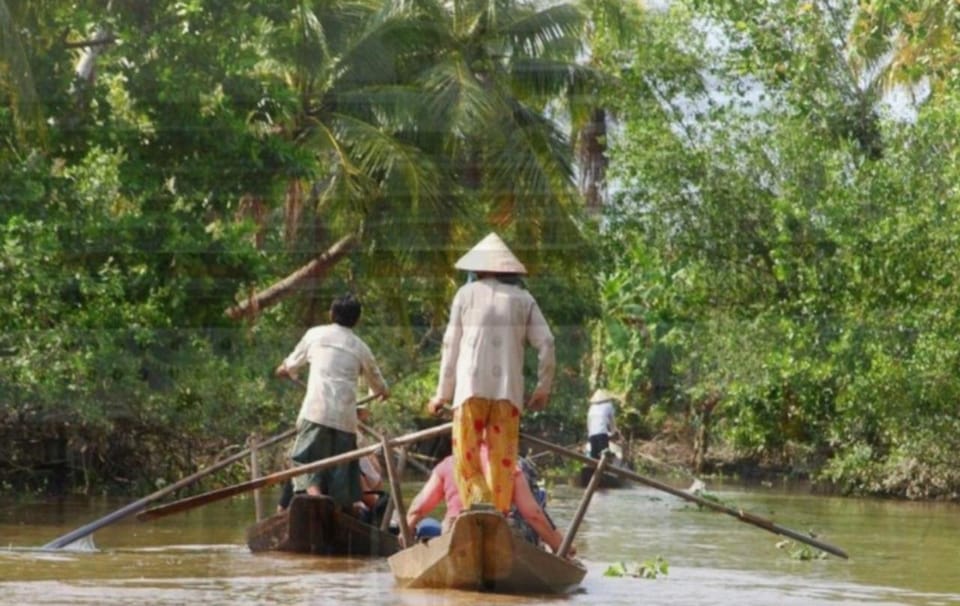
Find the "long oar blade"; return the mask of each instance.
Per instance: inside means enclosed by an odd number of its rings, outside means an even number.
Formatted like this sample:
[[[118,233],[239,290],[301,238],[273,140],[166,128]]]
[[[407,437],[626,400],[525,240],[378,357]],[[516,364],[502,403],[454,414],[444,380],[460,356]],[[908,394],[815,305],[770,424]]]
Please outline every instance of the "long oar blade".
[[[164,497],[234,463],[248,456],[252,450],[266,447],[294,435],[296,429],[291,429],[233,455],[140,499],[129,504],[103,517],[57,538],[44,545],[41,549],[60,549],[91,534],[101,528],[143,510],[152,502]]]
[[[305,473],[309,473],[349,462],[376,452],[382,447],[379,443],[372,445],[264,476],[253,480],[211,491],[152,508],[138,514],[137,519],[144,521],[150,520],[180,512],[267,486],[279,483]],[[437,426],[391,439],[389,443],[393,446],[404,445],[450,432],[451,424],[446,423]]]
[[[627,469],[612,466],[606,468],[605,473],[618,475],[623,478],[635,481],[714,510],[730,515],[740,520],[754,525],[779,535],[788,537],[845,559],[849,558],[847,553],[840,548],[815,539],[809,536],[779,525],[762,517],[737,509],[732,508],[713,501],[657,481]],[[600,461],[574,451],[526,434],[521,434],[521,439],[531,443],[574,459],[588,465],[596,467]]]

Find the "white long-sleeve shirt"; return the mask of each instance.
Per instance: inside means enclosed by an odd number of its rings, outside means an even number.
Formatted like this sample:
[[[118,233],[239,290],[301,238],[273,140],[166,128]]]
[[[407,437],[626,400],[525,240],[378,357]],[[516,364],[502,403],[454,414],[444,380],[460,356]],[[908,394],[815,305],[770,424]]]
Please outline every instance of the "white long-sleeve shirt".
[[[587,420],[587,426],[588,436],[604,434],[612,434],[616,430],[614,405],[609,401],[589,405]]]
[[[290,371],[309,363],[310,369],[306,392],[298,417],[322,425],[350,433],[357,432],[356,392],[358,376],[363,376],[373,393],[385,391],[386,385],[371,350],[351,329],[335,324],[328,324],[308,329],[292,352],[282,363]]]
[[[554,338],[540,309],[532,295],[522,288],[501,282],[494,278],[488,278],[465,284],[455,295],[443,341],[437,396],[452,403],[455,408],[471,396],[497,400],[508,400],[522,412],[524,404],[523,355],[526,342],[538,350],[537,388],[549,392],[555,374],[555,353]]]

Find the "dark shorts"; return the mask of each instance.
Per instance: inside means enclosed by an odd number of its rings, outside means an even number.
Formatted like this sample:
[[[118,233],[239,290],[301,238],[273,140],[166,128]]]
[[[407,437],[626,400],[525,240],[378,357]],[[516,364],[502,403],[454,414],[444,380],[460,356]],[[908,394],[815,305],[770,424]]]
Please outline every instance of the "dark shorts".
[[[295,444],[291,453],[291,459],[297,464],[302,465],[357,449],[356,434],[342,431],[307,421],[301,421]],[[349,505],[361,499],[360,470],[358,460],[314,472],[309,477],[309,484],[319,487],[320,491],[331,498],[339,505]]]
[[[603,433],[605,434],[597,434],[589,436],[590,452],[590,457],[597,459],[599,459],[604,450],[606,450],[609,446],[609,434]]]

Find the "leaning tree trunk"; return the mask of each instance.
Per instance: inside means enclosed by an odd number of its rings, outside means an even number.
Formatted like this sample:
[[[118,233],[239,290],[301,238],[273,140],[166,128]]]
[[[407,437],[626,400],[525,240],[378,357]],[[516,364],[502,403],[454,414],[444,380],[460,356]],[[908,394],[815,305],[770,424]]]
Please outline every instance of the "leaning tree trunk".
[[[351,234],[342,238],[321,255],[300,268],[285,278],[277,282],[266,289],[255,294],[226,310],[224,314],[233,319],[239,319],[243,317],[255,317],[261,310],[278,302],[285,297],[300,284],[309,279],[322,276],[351,250],[356,241],[355,235]]]
[[[695,412],[698,423],[694,439],[694,457],[693,464],[694,472],[698,474],[703,473],[705,468],[707,452],[709,447],[709,443],[712,419],[712,413],[721,400],[718,395],[714,394],[709,396],[697,406]]]
[[[607,135],[606,112],[604,108],[597,107],[593,110],[590,120],[579,133],[579,139],[577,148],[580,164],[580,191],[584,197],[586,209],[592,213],[599,213],[602,207],[606,185],[607,153],[606,139]]]

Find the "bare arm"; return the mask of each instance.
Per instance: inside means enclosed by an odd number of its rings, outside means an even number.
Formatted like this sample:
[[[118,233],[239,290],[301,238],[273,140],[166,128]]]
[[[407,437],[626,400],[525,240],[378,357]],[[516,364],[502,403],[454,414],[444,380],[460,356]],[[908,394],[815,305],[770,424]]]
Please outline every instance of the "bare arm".
[[[536,501],[522,472],[514,474],[514,501],[521,516],[534,530],[543,541],[550,547],[553,552],[557,553],[563,540],[563,535],[551,525],[541,507]],[[575,549],[571,548],[569,556],[575,555]]]
[[[553,335],[538,305],[534,302],[528,319],[527,332],[527,338],[529,342],[538,352],[537,385],[527,404],[530,409],[534,411],[541,410],[546,407],[551,390],[555,372],[555,344]]]
[[[435,473],[431,473],[430,477],[427,482],[420,491],[414,498],[407,512],[407,525],[412,529],[416,527],[417,523],[438,506],[443,497],[443,486],[440,477]]]
[[[368,346],[364,342],[362,346],[361,365],[361,370],[364,378],[372,393],[377,395],[382,400],[388,398],[390,394],[389,389],[384,379],[374,356]]]
[[[303,336],[297,344],[292,352],[279,364],[275,370],[275,374],[279,377],[284,378],[291,378],[295,379],[297,375],[297,369],[307,363],[307,358],[309,343],[307,336],[310,332],[303,334]]]

